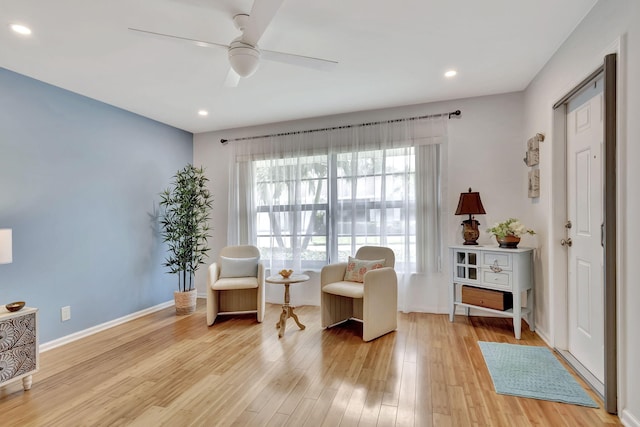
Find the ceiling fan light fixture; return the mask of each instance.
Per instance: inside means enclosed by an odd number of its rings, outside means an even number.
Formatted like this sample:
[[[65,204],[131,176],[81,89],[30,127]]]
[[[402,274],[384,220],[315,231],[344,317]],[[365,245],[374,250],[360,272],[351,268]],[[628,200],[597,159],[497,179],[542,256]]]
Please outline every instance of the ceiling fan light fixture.
[[[229,61],[232,68],[238,75],[244,78],[252,75],[258,68],[260,56],[260,51],[256,48],[244,43],[234,41],[229,48],[228,53]]]

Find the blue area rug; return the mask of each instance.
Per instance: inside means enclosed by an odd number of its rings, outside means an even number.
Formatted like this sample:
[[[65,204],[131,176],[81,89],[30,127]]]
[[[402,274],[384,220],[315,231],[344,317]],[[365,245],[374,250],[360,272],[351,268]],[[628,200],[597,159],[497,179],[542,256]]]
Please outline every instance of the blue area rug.
[[[573,404],[590,407],[598,407],[588,394],[564,367],[548,348],[543,347],[518,345],[478,341],[497,393]]]

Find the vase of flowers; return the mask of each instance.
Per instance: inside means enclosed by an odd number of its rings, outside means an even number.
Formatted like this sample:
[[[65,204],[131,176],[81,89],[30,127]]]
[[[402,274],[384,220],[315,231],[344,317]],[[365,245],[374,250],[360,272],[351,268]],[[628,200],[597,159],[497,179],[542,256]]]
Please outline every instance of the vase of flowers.
[[[501,248],[517,248],[517,246],[520,241],[522,235],[527,234],[535,234],[534,230],[526,228],[517,218],[510,218],[505,221],[494,224],[491,228],[487,229],[487,232],[495,235],[496,240]]]

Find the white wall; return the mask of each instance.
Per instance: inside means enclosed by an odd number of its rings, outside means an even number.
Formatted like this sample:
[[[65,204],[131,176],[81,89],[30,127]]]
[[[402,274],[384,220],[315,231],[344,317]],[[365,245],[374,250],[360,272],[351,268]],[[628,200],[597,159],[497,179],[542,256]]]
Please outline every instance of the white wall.
[[[213,233],[211,257],[216,257],[220,249],[226,245],[228,181],[229,149],[220,143],[221,137],[225,139],[295,130],[300,130],[437,113],[459,109],[463,112],[460,118],[452,118],[449,122],[449,140],[446,152],[447,172],[444,178],[444,215],[446,219],[445,246],[462,242],[460,221],[465,218],[453,216],[461,192],[465,192],[470,187],[480,192],[487,215],[478,216],[482,232],[479,240],[480,244],[493,244],[485,230],[487,225],[510,216],[524,217],[531,202],[527,198],[526,168],[523,161],[526,143],[523,131],[523,93],[507,94],[363,112],[216,132],[194,135],[194,163],[205,167],[211,182],[211,190],[215,197],[212,219]],[[447,257],[443,260],[444,270],[441,274],[426,278],[419,278],[411,284],[413,311],[447,312],[448,261]],[[317,275],[312,274],[311,283],[292,289],[292,303],[297,304],[310,304],[319,305],[319,283]],[[267,286],[267,301],[278,303],[282,301],[282,288]],[[201,269],[197,278],[199,293],[204,293],[206,276],[205,269]],[[522,245],[531,246],[536,244],[536,237],[526,237]]]
[[[622,37],[621,65],[619,64],[624,91],[619,102],[619,252],[619,406],[621,418],[626,425],[640,426],[640,367],[636,362],[640,348],[640,336],[635,330],[640,322],[640,311],[634,308],[640,300],[640,288],[634,274],[633,242],[640,241],[640,227],[637,222],[625,220],[640,211],[640,193],[633,188],[640,180],[640,145],[628,142],[640,140],[640,87],[636,78],[640,73],[640,3],[632,0],[601,0],[536,77],[524,93],[490,96],[319,118],[195,135],[194,140],[194,163],[205,166],[212,181],[211,188],[216,197],[213,216],[212,258],[226,243],[228,167],[230,160],[227,148],[219,143],[220,139],[380,120],[461,109],[462,117],[450,121],[444,189],[445,216],[448,220],[445,236],[445,245],[460,243],[460,218],[453,215],[459,194],[470,186],[480,192],[487,214],[478,217],[483,231],[479,240],[482,245],[492,243],[484,229],[493,222],[512,216],[518,217],[539,233],[533,237],[525,237],[522,245],[535,247],[536,315],[538,332],[554,346],[553,300],[555,288],[553,277],[554,259],[559,253],[556,243],[557,225],[552,223],[555,205],[551,197],[555,185],[560,185],[558,172],[552,173],[554,151],[552,106],[557,100],[598,66],[617,40]],[[447,312],[447,259],[445,259],[445,272],[416,285],[419,291],[415,304],[416,308],[432,312]],[[540,145],[541,198],[527,199],[527,168],[522,161],[527,139],[540,131],[547,137]],[[317,303],[319,291],[316,277],[306,291],[291,295],[294,303]],[[269,301],[281,302],[281,290],[271,290]],[[205,278],[202,270],[198,279],[198,290],[204,291]]]
[[[561,201],[551,197],[555,185],[562,185],[561,178],[562,171],[551,167],[559,153],[558,144],[554,145],[552,105],[602,63],[604,55],[609,53],[619,38],[622,43],[619,66],[622,88],[619,104],[618,165],[619,192],[618,275],[619,309],[619,407],[621,419],[625,425],[640,426],[640,368],[637,362],[640,349],[640,336],[637,332],[640,316],[637,304],[640,300],[640,289],[636,275],[634,243],[640,239],[640,228],[636,221],[629,221],[640,209],[640,193],[635,187],[640,180],[640,146],[637,142],[640,138],[640,85],[636,77],[640,74],[640,3],[632,0],[601,0],[597,4],[531,83],[525,93],[525,134],[544,133],[549,137],[541,145],[541,159],[540,164],[542,185],[540,202],[533,205],[526,219],[541,231],[539,261],[536,266],[537,282],[537,330],[553,345],[563,338],[555,332],[559,329],[553,316],[558,287],[564,285],[554,278],[554,260],[562,259],[564,253],[557,243],[561,218],[553,218]]]

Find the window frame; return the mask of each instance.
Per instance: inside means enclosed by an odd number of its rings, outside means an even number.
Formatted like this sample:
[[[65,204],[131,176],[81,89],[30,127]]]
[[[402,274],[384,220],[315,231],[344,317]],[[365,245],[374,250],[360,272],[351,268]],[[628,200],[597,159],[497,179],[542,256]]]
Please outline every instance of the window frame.
[[[285,158],[257,159],[251,160],[254,179],[252,183],[255,193],[254,202],[257,225],[259,214],[286,213],[297,216],[302,212],[324,212],[325,218],[324,248],[326,255],[323,260],[310,259],[304,260],[300,257],[300,267],[305,270],[320,270],[325,264],[346,261],[346,257],[340,258],[339,253],[341,247],[340,240],[344,238],[351,240],[349,254],[354,254],[361,240],[368,240],[372,235],[359,233],[352,226],[350,235],[339,233],[339,214],[338,185],[340,180],[349,179],[349,176],[339,175],[338,158],[346,152],[321,153],[290,155]],[[308,180],[326,180],[327,201],[300,204],[290,203],[278,205],[259,204],[258,186],[256,169],[259,162],[280,161],[286,162],[295,159],[320,156],[326,158],[326,176],[322,178],[308,178],[298,177],[299,181]],[[405,221],[410,225],[411,217],[417,222],[416,207],[416,198],[417,160],[415,146],[372,149],[365,150],[382,152],[379,172],[368,171],[361,175],[356,174],[351,176],[352,180],[370,177],[380,177],[380,197],[374,201],[353,199],[351,211],[355,206],[356,212],[361,204],[365,213],[378,209],[381,213],[381,224],[385,223],[387,209],[408,208],[402,210],[402,216],[410,218]],[[411,246],[413,250],[409,257],[410,268],[415,272],[418,232],[415,224],[406,232],[390,234],[386,232],[386,225],[381,225],[377,244],[386,245],[388,236],[409,237],[402,244],[406,247]],[[401,200],[386,200],[387,177],[394,175],[409,176],[402,184],[406,187],[413,185],[413,195],[409,202]],[[386,171],[387,161],[390,152],[399,150],[398,148],[406,150],[403,155],[407,161],[413,162],[408,171],[403,172],[393,171]],[[273,232],[271,225],[268,233],[262,233],[256,225],[256,244],[265,257],[273,255],[274,246],[263,248],[259,245],[260,240],[268,239],[272,241],[290,237],[293,233],[277,236]],[[294,265],[296,249],[290,247],[291,259],[278,259],[286,264]],[[405,263],[404,252],[395,258],[397,263]],[[297,179],[271,180],[269,182],[293,182]],[[362,153],[348,153],[357,159]],[[298,242],[305,237],[303,233],[298,233]],[[276,164],[269,168],[280,167]],[[302,248],[297,248],[298,255]],[[365,244],[376,244],[371,241]]]

